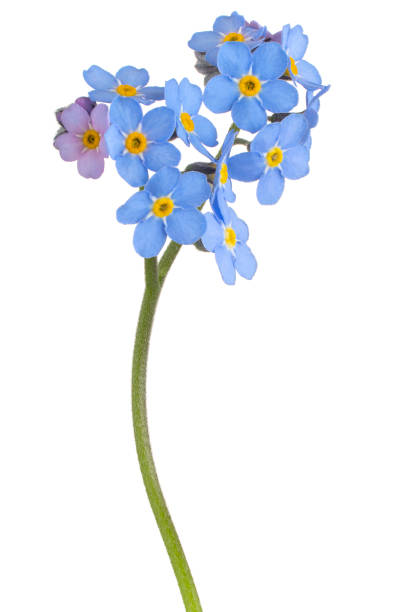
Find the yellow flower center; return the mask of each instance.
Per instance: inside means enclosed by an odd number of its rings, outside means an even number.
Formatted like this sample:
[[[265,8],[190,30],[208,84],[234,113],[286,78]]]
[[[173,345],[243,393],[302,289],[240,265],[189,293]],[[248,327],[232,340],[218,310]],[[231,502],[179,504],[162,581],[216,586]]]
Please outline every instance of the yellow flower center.
[[[291,57],[289,57],[290,61],[290,69],[293,75],[296,76],[298,73],[298,69],[294,59]],[[289,71],[289,69],[287,69],[284,74],[284,76],[291,77],[291,75]]]
[[[128,151],[133,154],[138,154],[142,153],[145,149],[147,145],[147,140],[143,133],[136,132],[131,132],[127,137],[125,142],[125,146]]]
[[[246,96],[254,96],[258,94],[261,89],[261,83],[257,77],[253,75],[246,75],[240,79],[239,84],[239,88],[241,93]]]
[[[116,91],[120,96],[129,97],[135,96],[137,93],[137,89],[133,86],[125,84],[120,84],[116,89]]]
[[[279,165],[282,161],[283,159],[283,154],[282,150],[278,147],[272,147],[274,148],[270,149],[266,155],[266,159],[267,163],[270,167],[275,167]]]
[[[245,40],[243,34],[236,32],[231,32],[224,37],[223,42],[233,41],[234,42],[244,42]]]
[[[161,197],[156,200],[153,205],[152,210],[153,214],[157,216],[162,218],[167,216],[171,214],[173,210],[174,206],[173,200],[168,197]]]
[[[184,112],[180,114],[180,119],[183,126],[188,132],[193,132],[194,130],[194,123],[189,114],[185,112]]]
[[[232,248],[235,246],[236,242],[236,234],[234,230],[230,227],[226,227],[228,228],[225,228],[225,243],[227,247]]]
[[[84,133],[82,138],[83,144],[86,148],[90,149],[94,149],[98,147],[100,142],[100,134],[96,131],[92,129],[89,129]]]
[[[224,162],[221,167],[220,174],[220,180],[221,184],[225,184],[227,182],[228,176],[228,169],[226,164]]]

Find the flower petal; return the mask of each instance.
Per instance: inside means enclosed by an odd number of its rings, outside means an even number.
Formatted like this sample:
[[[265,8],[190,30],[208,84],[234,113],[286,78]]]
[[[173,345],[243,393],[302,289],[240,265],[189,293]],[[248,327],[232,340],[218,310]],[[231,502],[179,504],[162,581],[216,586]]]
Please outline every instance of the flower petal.
[[[199,211],[193,208],[185,209],[176,208],[167,218],[167,235],[178,244],[192,244],[198,241],[204,233],[206,228],[206,221],[203,214]]]
[[[122,133],[115,125],[111,125],[104,135],[104,139],[110,156],[114,159],[116,159],[123,154],[124,148],[124,138]]]
[[[251,64],[251,54],[247,46],[241,42],[225,42],[219,50],[217,61],[218,68],[221,74],[235,78],[239,78],[244,75],[248,74]]]
[[[216,46],[220,40],[220,35],[213,31],[202,31],[194,34],[188,43],[188,46],[192,49],[197,51],[204,52]]]
[[[261,129],[266,124],[266,113],[261,103],[254,97],[244,97],[234,103],[231,111],[233,120],[238,127],[248,131],[254,133]]]
[[[288,116],[280,122],[279,146],[283,149],[287,149],[295,146],[302,142],[305,138],[309,127],[308,122],[302,114],[294,114]]]
[[[262,80],[274,80],[281,76],[285,71],[288,65],[289,60],[287,55],[279,44],[275,42],[269,42],[261,45],[257,48],[253,54],[253,73]]]
[[[194,130],[197,135],[201,141],[207,146],[213,146],[217,145],[217,131],[215,127],[210,120],[205,117],[200,115],[196,115],[193,119],[195,128]]]
[[[96,150],[89,150],[80,155],[77,162],[78,171],[80,175],[86,178],[91,178],[95,179],[99,178],[102,174],[104,170],[104,157],[102,153]]]
[[[235,247],[235,267],[238,273],[243,277],[249,280],[253,278],[257,268],[257,263],[255,258],[252,252],[249,247],[245,244],[241,243],[237,243]]]
[[[296,64],[298,71],[296,78],[296,80],[300,83],[307,89],[315,89],[321,86],[322,80],[320,75],[317,69],[313,65],[308,62],[304,60],[299,60]]]
[[[144,103],[150,103],[155,101],[164,100],[164,87],[149,86],[147,87],[139,88],[137,91],[137,99]]]
[[[262,129],[255,137],[250,146],[251,152],[253,151],[261,153],[266,153],[275,145],[278,140],[280,132],[280,122],[269,124]]]
[[[81,138],[71,133],[65,132],[58,136],[57,137],[54,142],[55,147],[58,149],[61,157],[64,161],[76,161],[82,153],[84,146]]]
[[[191,84],[187,78],[183,78],[180,84],[179,89],[180,93],[180,97],[184,111],[191,115],[196,115],[201,105],[202,99],[202,93],[200,88],[196,85]]]
[[[189,139],[191,143],[196,149],[197,150],[207,157],[211,162],[215,162],[215,160],[212,154],[208,151],[206,149],[199,139],[195,133],[191,133],[189,137]]]
[[[237,215],[233,209],[229,206],[229,223],[236,234],[237,239],[241,242],[246,242],[249,236],[249,232],[247,224],[243,220],[239,219]]]
[[[257,199],[262,204],[268,205],[275,204],[281,196],[284,188],[284,179],[281,172],[278,168],[270,168],[260,179],[257,188]]]
[[[210,194],[210,187],[204,174],[194,171],[190,171],[181,174],[179,181],[173,193],[172,197],[176,206],[183,208],[197,207],[204,203],[208,198]]]
[[[308,36],[303,33],[303,28],[299,25],[294,26],[296,27],[291,28],[288,34],[287,41],[287,51],[290,56],[295,60],[300,60],[303,56],[307,48],[308,42]]]
[[[166,233],[163,220],[155,216],[152,216],[141,222],[136,226],[133,238],[133,244],[137,253],[143,257],[148,258],[156,256],[160,251],[166,240]]]
[[[156,171],[165,166],[177,166],[181,157],[179,150],[172,144],[167,142],[161,143],[153,143],[148,146],[144,153],[144,157],[146,165],[150,170]]]
[[[126,154],[116,159],[116,167],[119,174],[122,178],[132,186],[135,187],[143,186],[148,180],[148,173],[142,161],[138,156],[130,154]]]
[[[89,114],[79,104],[73,103],[64,110],[61,115],[61,122],[66,129],[70,132],[77,134],[81,134],[85,132],[89,128],[90,118]]]
[[[124,84],[130,85],[136,88],[145,86],[149,80],[149,75],[146,69],[138,69],[134,67],[130,66],[125,66],[120,69],[116,74],[117,79],[119,79],[123,85]]]
[[[142,111],[139,103],[134,98],[129,98],[117,97],[112,103],[110,110],[110,119],[111,123],[116,125],[120,130],[126,134],[136,131],[142,118]]]
[[[204,246],[209,252],[214,252],[217,246],[222,244],[224,240],[224,234],[222,226],[213,213],[208,212],[204,215],[206,222],[206,229],[201,239]]]
[[[235,101],[239,95],[239,91],[236,83],[229,78],[222,75],[217,75],[210,80],[205,89],[203,97],[204,104],[213,112],[218,113],[222,113],[230,110]]]
[[[178,83],[177,83],[176,79],[171,79],[165,82],[165,97],[166,105],[175,112],[177,116],[180,114],[181,104],[179,89]]]
[[[146,216],[152,207],[152,199],[146,191],[139,191],[129,198],[125,204],[118,208],[116,215],[118,221],[123,224],[133,224],[137,223]]]
[[[101,134],[105,133],[109,126],[109,111],[108,107],[104,104],[98,104],[91,112],[90,116],[91,124],[95,130]]]
[[[221,245],[216,247],[215,252],[216,261],[220,271],[222,278],[226,284],[231,285],[235,285],[236,275],[233,257],[229,249],[223,245]]]
[[[228,171],[231,178],[242,181],[247,182],[258,180],[259,178],[265,170],[265,163],[264,156],[256,152],[245,152],[231,157],[228,162]]]
[[[180,177],[180,173],[178,169],[171,167],[163,167],[151,177],[146,185],[145,189],[157,198],[170,195],[174,189]]]
[[[303,145],[300,145],[289,149],[285,152],[280,166],[283,174],[286,178],[293,179],[299,179],[309,173],[309,151],[307,147]]]
[[[244,27],[245,20],[243,16],[234,11],[230,16],[221,16],[216,19],[213,25],[214,32],[215,31],[223,34],[227,34],[231,32],[238,32],[243,25]]]
[[[83,71],[83,75],[86,82],[93,88],[98,90],[113,89],[117,87],[118,83],[117,79],[110,73],[104,70],[97,65],[93,65],[87,70]]]
[[[174,111],[169,108],[163,106],[149,111],[143,118],[142,123],[142,131],[147,137],[149,141],[158,142],[164,142],[173,134],[175,127],[175,116]]]
[[[298,91],[290,84],[283,80],[277,80],[273,81],[270,81],[264,84],[259,94],[265,107],[273,112],[280,113],[289,112],[298,102]]]
[[[117,96],[117,95],[114,91],[102,90],[94,90],[89,92],[89,97],[92,101],[97,102],[105,102],[109,103],[113,101]]]

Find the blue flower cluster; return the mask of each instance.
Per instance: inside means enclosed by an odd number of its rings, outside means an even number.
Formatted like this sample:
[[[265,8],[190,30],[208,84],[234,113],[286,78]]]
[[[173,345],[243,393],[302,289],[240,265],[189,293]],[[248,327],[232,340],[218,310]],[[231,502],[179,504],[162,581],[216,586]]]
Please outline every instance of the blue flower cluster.
[[[249,280],[255,273],[258,264],[247,244],[249,229],[232,208],[236,200],[232,181],[256,182],[256,197],[261,205],[275,204],[282,195],[286,179],[297,180],[309,172],[311,141],[310,131],[317,125],[321,96],[328,91],[315,66],[304,59],[309,41],[300,25],[287,25],[272,35],[265,27],[234,12],[229,16],[220,16],[214,21],[213,29],[194,33],[188,44],[198,59],[197,70],[205,76],[204,91],[184,77],[179,83],[173,77],[162,86],[148,86],[149,74],[144,68],[122,67],[114,74],[94,65],[83,72],[86,83],[92,88],[87,99],[80,98],[66,110],[56,112],[60,127],[54,142],[64,160],[77,160],[82,175],[95,178],[103,172],[103,156],[109,155],[116,163],[117,172],[131,186],[139,189],[116,211],[119,223],[135,225],[133,242],[136,252],[144,258],[152,258],[160,253],[168,237],[178,244],[192,244],[213,253],[224,283],[235,284],[236,273]],[[215,114],[230,114],[233,121],[217,154],[209,150],[218,144],[216,127],[202,112],[202,104]],[[181,172],[178,168],[181,158],[180,150],[173,141],[194,149],[204,157]],[[103,114],[99,103],[110,103],[109,119],[106,125],[96,119]],[[232,155],[233,146],[245,146],[246,151]],[[201,209],[208,199],[212,211],[203,213]],[[160,103],[154,109],[144,112],[142,106]],[[305,107],[298,108],[301,91],[304,95]],[[243,138],[241,129],[250,135]]]

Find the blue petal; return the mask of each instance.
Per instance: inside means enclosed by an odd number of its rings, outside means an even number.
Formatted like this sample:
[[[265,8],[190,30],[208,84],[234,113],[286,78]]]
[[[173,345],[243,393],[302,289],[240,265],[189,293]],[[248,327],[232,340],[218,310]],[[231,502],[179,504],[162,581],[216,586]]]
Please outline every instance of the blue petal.
[[[181,139],[184,143],[185,145],[189,147],[190,146],[190,142],[189,135],[179,119],[177,117],[176,122],[176,131],[177,137]]]
[[[281,76],[285,71],[288,65],[289,60],[286,54],[278,43],[274,42],[269,42],[261,45],[253,54],[253,73],[262,80],[274,80]]]
[[[156,256],[160,251],[166,240],[166,233],[163,220],[155,216],[152,216],[141,222],[136,226],[133,238],[134,247],[137,253],[143,257],[148,258]]]
[[[140,96],[142,102],[149,101],[154,102],[152,101],[164,100],[164,87],[151,86],[138,89],[138,97]]]
[[[217,61],[219,49],[219,47],[214,47],[207,52],[205,58],[208,63],[214,66],[217,66]]]
[[[296,76],[296,80],[300,83],[307,89],[315,89],[321,86],[322,81],[320,75],[318,71],[313,65],[308,62],[304,60],[299,60],[296,64],[298,70],[298,74]]]
[[[180,174],[178,169],[171,167],[164,167],[152,176],[144,188],[157,198],[170,195],[179,180]]]
[[[224,232],[221,223],[217,219],[214,214],[208,212],[204,215],[206,222],[206,229],[201,239],[204,246],[209,252],[214,252],[216,247],[222,244],[224,240]]]
[[[245,152],[231,157],[228,162],[228,171],[231,178],[246,182],[249,182],[257,180],[265,170],[265,163],[264,156],[256,152]]]
[[[132,86],[136,88],[140,87],[144,87],[147,83],[149,79],[149,75],[146,69],[138,69],[134,67],[130,66],[124,66],[116,73],[116,77],[120,80],[122,84],[127,84]]]
[[[178,244],[192,244],[198,241],[202,236],[206,228],[206,221],[203,214],[199,211],[192,208],[186,209],[176,208],[167,218],[167,235]]]
[[[218,113],[222,113],[230,110],[233,104],[239,95],[239,92],[237,84],[229,78],[221,75],[218,75],[210,80],[205,89],[203,97],[204,104],[213,112]]]
[[[300,60],[303,56],[306,50],[308,43],[308,39],[307,35],[303,34],[303,28],[299,25],[294,26],[296,27],[291,28],[288,34],[287,41],[287,48],[285,48],[290,56],[295,60]]]
[[[236,125],[240,128],[248,131],[254,133],[261,129],[266,124],[266,113],[261,103],[254,97],[244,97],[234,103],[232,110],[232,118]]]
[[[111,125],[106,132],[104,136],[105,140],[108,150],[110,156],[114,159],[123,154],[124,148],[124,138],[122,133],[115,125]]]
[[[221,246],[216,247],[215,252],[216,261],[223,279],[226,284],[231,285],[235,285],[236,275],[233,257],[229,249],[223,245],[219,245]]]
[[[286,178],[293,179],[298,179],[308,174],[309,170],[308,161],[309,163],[309,152],[306,146],[300,145],[287,150],[284,154],[280,166],[283,174]]]
[[[102,90],[101,90],[97,89],[99,90],[94,90],[89,92],[88,95],[91,100],[97,102],[105,102],[109,103],[113,101],[117,96],[117,95],[114,91]]]
[[[231,77],[238,78],[244,75],[248,74],[251,64],[251,54],[247,46],[241,42],[225,42],[219,50],[217,62],[218,68],[221,74]]]
[[[187,78],[183,78],[181,82],[179,87],[180,97],[183,108],[184,111],[191,115],[197,114],[202,102],[202,93],[200,88],[196,85],[191,84]]]
[[[118,83],[117,79],[110,73],[95,65],[93,65],[87,70],[83,71],[83,75],[86,82],[93,88],[99,90],[113,89],[117,87]]]
[[[283,149],[287,149],[295,146],[305,139],[309,126],[307,121],[302,114],[294,114],[286,117],[280,124],[279,146]]]
[[[224,192],[222,188],[215,189],[215,190],[211,196],[210,203],[213,211],[218,219],[224,221],[228,216],[228,210],[229,208],[226,201]]]
[[[276,123],[269,124],[262,129],[255,137],[250,146],[251,151],[262,153],[268,152],[276,143],[279,137],[280,131],[280,123],[276,122]]]
[[[243,16],[234,11],[230,16],[221,16],[216,19],[213,25],[214,31],[219,33],[226,34],[233,32],[238,32],[241,27],[244,26],[245,20]]]
[[[249,236],[249,232],[247,224],[243,220],[239,219],[237,215],[233,209],[229,206],[229,223],[236,234],[237,239],[241,242],[246,242]]]
[[[281,196],[284,188],[284,179],[281,172],[278,168],[270,168],[260,179],[257,188],[257,198],[260,203],[266,205],[275,204]]]
[[[117,126],[120,130],[126,134],[136,131],[142,118],[142,111],[139,103],[132,98],[127,98],[117,97],[112,103],[110,110],[110,121]]]
[[[177,83],[176,79],[171,79],[165,82],[165,98],[166,104],[169,108],[173,110],[177,116],[180,114],[181,104],[179,91],[179,87]]]
[[[217,131],[215,127],[210,120],[205,117],[200,115],[193,116],[193,119],[195,128],[194,130],[199,138],[205,145],[209,146],[213,146],[217,145]]]
[[[181,174],[180,179],[173,193],[172,198],[176,206],[183,208],[197,207],[204,203],[208,199],[211,190],[204,174],[194,171],[191,171]]]
[[[188,43],[188,46],[192,49],[197,51],[204,52],[215,47],[220,40],[220,35],[215,32],[211,31],[202,31],[194,34]]]
[[[277,80],[273,81],[270,81],[264,84],[259,94],[266,108],[272,112],[281,113],[289,112],[298,102],[298,91],[291,85],[283,80]]]
[[[149,141],[158,142],[162,142],[167,141],[173,133],[175,128],[175,116],[174,111],[166,107],[160,107],[150,111],[143,117],[142,124],[142,131],[147,137]]]
[[[139,191],[129,198],[125,204],[118,208],[117,213],[117,219],[120,223],[127,224],[133,224],[137,223],[146,216],[151,209],[152,205],[152,199],[146,191]]]
[[[238,273],[243,277],[249,280],[253,278],[257,268],[257,263],[255,258],[252,252],[246,244],[237,243],[235,247],[235,267]]]
[[[122,178],[132,186],[135,187],[143,186],[148,179],[148,173],[142,161],[138,156],[130,154],[126,154],[116,159],[116,167],[119,174]]]
[[[192,145],[200,152],[213,162],[215,161],[215,160],[212,154],[208,151],[206,149],[199,139],[195,133],[190,133],[189,139]]]
[[[153,143],[148,146],[144,153],[145,162],[148,168],[154,171],[156,171],[165,166],[177,166],[181,157],[179,150],[172,144],[167,142],[162,143]]]
[[[232,182],[230,178],[228,178],[226,184],[225,182],[224,189],[223,189],[225,197],[228,202],[235,202],[236,198],[236,196],[233,191],[232,188]]]

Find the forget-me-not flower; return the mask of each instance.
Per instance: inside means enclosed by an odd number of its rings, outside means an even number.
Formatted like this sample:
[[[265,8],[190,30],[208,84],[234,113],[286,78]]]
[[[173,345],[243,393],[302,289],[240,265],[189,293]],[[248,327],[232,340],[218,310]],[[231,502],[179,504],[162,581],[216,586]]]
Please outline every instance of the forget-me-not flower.
[[[133,98],[144,104],[150,104],[155,101],[164,99],[164,87],[146,87],[149,80],[149,75],[146,69],[140,69],[130,66],[123,67],[117,72],[115,76],[96,65],[92,65],[89,69],[83,72],[84,80],[94,89],[88,93],[92,101],[112,102],[117,97]]]

